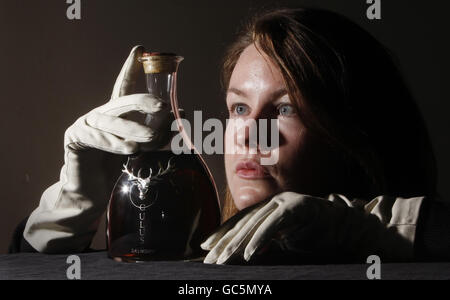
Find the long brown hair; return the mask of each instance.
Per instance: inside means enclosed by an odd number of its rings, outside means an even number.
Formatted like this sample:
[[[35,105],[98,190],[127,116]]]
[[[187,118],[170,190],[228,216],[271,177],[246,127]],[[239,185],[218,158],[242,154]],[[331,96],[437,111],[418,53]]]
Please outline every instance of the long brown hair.
[[[222,73],[222,85],[227,90],[233,70],[240,55],[246,47],[252,44],[265,53],[281,71],[291,100],[296,107],[303,124],[309,131],[342,153],[349,166],[348,171],[354,174],[353,178],[359,178],[351,190],[342,191],[348,196],[366,199],[384,194],[400,196],[434,195],[436,187],[436,164],[426,126],[411,94],[389,52],[372,36],[350,20],[333,12],[315,9],[277,9],[259,14],[250,20],[226,53]],[[237,212],[228,189],[223,208],[224,221]]]

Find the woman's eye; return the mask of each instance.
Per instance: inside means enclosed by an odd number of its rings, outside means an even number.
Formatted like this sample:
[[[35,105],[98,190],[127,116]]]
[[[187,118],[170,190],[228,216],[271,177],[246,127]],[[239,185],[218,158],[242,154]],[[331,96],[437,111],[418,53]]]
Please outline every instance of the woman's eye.
[[[279,115],[284,116],[291,116],[295,115],[295,110],[293,106],[289,104],[283,104],[278,107],[278,111]]]
[[[236,104],[232,106],[232,113],[236,115],[240,116],[248,114],[249,109],[247,105],[241,104]]]

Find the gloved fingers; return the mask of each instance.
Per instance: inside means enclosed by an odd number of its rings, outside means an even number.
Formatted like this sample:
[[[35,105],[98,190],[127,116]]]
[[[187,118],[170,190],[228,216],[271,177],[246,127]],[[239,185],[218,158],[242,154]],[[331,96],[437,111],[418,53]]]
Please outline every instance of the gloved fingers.
[[[148,94],[133,94],[118,98],[103,105],[95,109],[94,111],[105,114],[118,117],[130,112],[134,111],[149,114],[153,114],[161,111],[165,108],[168,108],[168,104],[166,104],[159,99],[153,97]]]
[[[237,213],[229,219],[224,223],[209,236],[201,245],[202,249],[210,251],[222,238],[225,234],[234,228],[237,230],[243,226],[253,215],[257,213],[258,209],[266,203],[262,202],[253,206],[245,208]]]
[[[226,223],[219,228],[219,230],[212,234],[201,246],[203,250],[210,250],[208,254],[204,259],[204,263],[209,264],[216,263],[217,259],[222,253],[223,250],[233,238],[251,218],[257,211],[251,211],[245,215],[236,222],[230,223]]]
[[[137,142],[130,140],[126,140],[113,134],[85,125],[81,126],[77,123],[67,130],[65,134],[65,143],[66,147],[72,150],[82,150],[92,148],[112,153],[126,155],[134,154],[138,151],[139,147]]]
[[[174,114],[170,110],[170,113],[164,112],[165,113],[147,114],[145,120],[145,125],[153,129],[157,134],[152,141],[144,143],[139,144],[140,150],[146,152],[151,151],[163,145],[166,145],[170,143],[170,138],[179,132],[177,129],[177,126],[172,126],[175,120]],[[184,115],[184,111],[181,109],[179,109],[180,114]]]
[[[285,208],[287,209],[291,209],[289,208],[295,207],[299,205],[299,203],[304,202],[310,199],[315,199],[314,197],[306,195],[293,192],[283,192],[279,194],[278,194],[273,197],[271,201],[273,201],[277,203],[281,206],[287,207]]]
[[[334,203],[350,207],[354,206],[353,205],[352,201],[345,196],[340,194],[332,193],[326,199]]]
[[[140,76],[144,76],[143,71],[142,64],[138,60],[142,55],[145,50],[143,46],[138,45],[138,46],[133,47],[120,72],[117,78],[112,92],[111,99],[113,100],[117,98],[130,94],[134,91],[136,84],[137,80]]]
[[[136,122],[128,120],[122,118],[94,112],[90,114],[86,117],[86,122],[88,126],[99,130],[106,133],[112,134],[116,136],[125,140],[129,140],[140,143],[144,143],[151,142],[154,138],[156,134],[153,129],[147,126],[141,125]]]
[[[274,197],[274,201],[280,204],[277,210],[276,210],[265,220],[254,234],[252,238],[249,242],[244,252],[244,260],[249,261],[255,253],[269,242],[273,238],[280,234],[286,233],[293,228],[294,228],[298,231],[315,223],[319,215],[323,214],[323,210],[332,205],[333,205],[330,201],[306,195],[298,194],[290,192],[285,192]]]
[[[287,219],[292,215],[286,216],[286,211],[283,210],[282,207],[277,207],[279,208],[275,210],[266,218],[265,218],[261,224],[253,234],[251,239],[248,243],[245,249],[244,254],[244,258],[247,262],[251,259],[255,252],[262,248],[268,241],[270,241],[289,220]],[[297,222],[301,223],[301,220],[294,220]]]
[[[278,204],[278,209],[271,214],[260,227],[247,247],[245,255],[248,259],[261,246],[269,240],[282,228],[295,224],[302,226],[318,215],[318,207],[327,202],[325,200],[307,195],[295,193],[296,192],[283,192],[273,197],[272,201]]]
[[[268,216],[270,216],[273,212],[278,206],[275,202],[270,202],[265,206],[256,212],[245,225],[238,231],[230,242],[226,246],[222,251],[220,255],[217,259],[217,264],[225,264],[237,256],[242,256],[248,242],[251,238],[255,232]]]

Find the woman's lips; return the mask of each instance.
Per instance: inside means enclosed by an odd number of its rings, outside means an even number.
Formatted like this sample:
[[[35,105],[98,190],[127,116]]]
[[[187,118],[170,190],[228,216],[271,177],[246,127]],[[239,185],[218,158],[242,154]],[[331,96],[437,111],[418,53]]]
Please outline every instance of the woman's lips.
[[[246,179],[261,179],[270,177],[270,175],[267,169],[256,162],[252,160],[246,160],[238,163],[235,171],[237,175],[241,178]]]

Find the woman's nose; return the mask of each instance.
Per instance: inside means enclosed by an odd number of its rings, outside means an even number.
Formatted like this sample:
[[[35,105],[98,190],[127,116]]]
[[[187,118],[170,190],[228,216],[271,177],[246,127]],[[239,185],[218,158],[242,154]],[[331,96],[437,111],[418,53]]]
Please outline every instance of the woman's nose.
[[[257,126],[257,122],[254,118],[250,118],[243,120],[237,120],[236,129],[236,144],[241,148],[249,149],[251,151],[252,149],[255,155],[258,149]]]
[[[273,148],[272,141],[275,136],[272,130],[278,130],[278,126],[273,126],[276,124],[270,119],[265,116],[258,118],[248,118],[242,121],[238,121],[236,133],[236,142],[239,147],[248,149],[252,154],[256,154],[259,150],[265,152]]]

